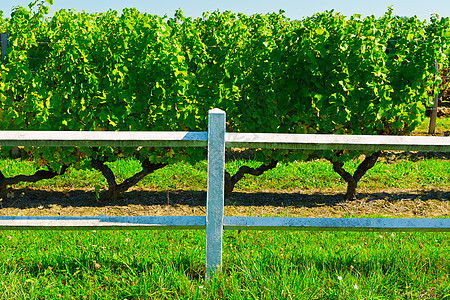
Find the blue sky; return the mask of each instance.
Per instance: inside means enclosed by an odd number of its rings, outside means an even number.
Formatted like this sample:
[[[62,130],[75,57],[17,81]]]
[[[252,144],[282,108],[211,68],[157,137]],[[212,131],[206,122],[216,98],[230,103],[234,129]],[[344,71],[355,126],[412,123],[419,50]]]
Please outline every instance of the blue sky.
[[[141,11],[148,12],[152,14],[173,16],[174,10],[181,8],[186,16],[200,17],[203,11],[213,11],[217,9],[221,11],[228,10],[235,12],[241,12],[246,14],[276,12],[280,9],[286,10],[285,15],[292,19],[300,19],[315,13],[333,9],[346,16],[357,13],[365,16],[373,14],[378,17],[386,11],[388,6],[393,6],[395,14],[403,16],[413,16],[415,15],[421,19],[429,19],[430,15],[435,13],[441,16],[450,16],[450,0],[377,0],[373,1],[353,0],[326,1],[315,0],[300,1],[290,0],[229,0],[225,1],[211,0],[124,0],[111,0],[107,1],[95,0],[55,0],[51,11],[56,11],[62,8],[74,8],[78,11],[95,12],[106,11],[111,8],[120,12],[124,7],[134,7]],[[4,11],[4,16],[9,16],[13,6],[17,5],[26,6],[32,0],[1,0],[0,9]]]

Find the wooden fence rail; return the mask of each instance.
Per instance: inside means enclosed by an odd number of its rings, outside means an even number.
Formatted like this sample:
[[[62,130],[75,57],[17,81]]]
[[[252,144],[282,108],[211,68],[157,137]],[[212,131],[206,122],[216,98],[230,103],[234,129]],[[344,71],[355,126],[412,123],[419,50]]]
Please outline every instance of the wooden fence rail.
[[[429,231],[450,232],[450,219],[402,219],[364,218],[296,218],[224,217],[224,179],[225,147],[331,150],[356,150],[377,151],[382,150],[444,152],[450,152],[450,137],[413,136],[363,136],[311,134],[229,133],[225,133],[225,112],[218,109],[211,109],[208,115],[208,132],[66,132],[0,131],[0,146],[75,146],[94,147],[98,146],[131,147],[145,146],[152,147],[208,147],[207,194],[207,209],[206,216],[110,217],[101,215],[97,217],[26,217],[12,216],[0,217],[0,230],[87,230],[96,229],[123,230],[136,229],[155,230],[178,229],[206,229],[206,253],[205,258],[207,279],[217,270],[222,266],[222,240],[223,230],[301,230],[305,231],[318,230],[353,231],[415,231],[420,232]]]

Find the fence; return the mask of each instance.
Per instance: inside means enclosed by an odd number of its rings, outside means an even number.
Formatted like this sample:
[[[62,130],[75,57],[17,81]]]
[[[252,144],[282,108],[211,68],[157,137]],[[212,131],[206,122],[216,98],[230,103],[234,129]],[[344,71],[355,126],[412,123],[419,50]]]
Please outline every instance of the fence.
[[[377,151],[381,150],[450,152],[450,138],[444,137],[416,136],[364,136],[249,133],[225,133],[225,112],[218,109],[211,109],[208,115],[208,132],[47,132],[25,131],[0,131],[0,146],[81,146],[90,147],[101,146],[134,147],[142,146],[153,147],[208,147],[207,190],[207,209],[206,216],[164,216],[160,217],[134,216],[112,217],[101,215],[97,217],[24,217],[12,216],[0,217],[0,230],[80,230],[103,229],[123,230],[136,229],[156,230],[177,229],[206,229],[206,276],[211,276],[222,263],[222,230],[297,230],[310,231],[314,230],[357,231],[399,231],[403,232],[414,231],[418,232],[433,231],[450,232],[450,219],[415,219],[339,218],[292,218],[270,217],[224,217],[224,181],[225,147],[236,147],[284,149],[339,150],[354,150]]]

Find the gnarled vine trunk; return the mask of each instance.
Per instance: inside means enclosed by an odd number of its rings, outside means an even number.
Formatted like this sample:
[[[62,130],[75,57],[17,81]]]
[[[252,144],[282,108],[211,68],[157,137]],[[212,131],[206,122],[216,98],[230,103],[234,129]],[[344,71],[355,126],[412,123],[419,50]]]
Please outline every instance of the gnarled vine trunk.
[[[247,166],[243,166],[239,168],[238,172],[232,176],[226,171],[225,172],[225,196],[229,196],[232,192],[236,183],[240,180],[247,174],[258,176],[262,175],[265,172],[276,167],[278,162],[279,161],[273,160],[267,165],[262,165],[259,167],[255,169]]]
[[[346,200],[354,200],[356,197],[356,191],[357,185],[360,179],[364,176],[367,171],[373,167],[381,154],[381,152],[376,152],[369,156],[366,156],[363,162],[359,165],[357,169],[353,175],[343,169],[344,163],[338,162],[332,162],[333,166],[333,170],[341,176],[347,183],[347,191],[345,197]]]
[[[146,176],[151,173],[166,166],[168,164],[158,163],[159,164],[150,163],[148,159],[141,162],[142,170],[118,185],[114,174],[110,168],[105,164],[105,161],[97,159],[93,159],[91,162],[92,167],[102,173],[106,180],[108,185],[108,189],[105,195],[103,195],[102,200],[107,201],[115,200],[116,199],[130,188],[136,184]]]
[[[7,189],[9,185],[17,184],[21,182],[36,182],[45,179],[50,179],[56,176],[64,174],[68,167],[64,165],[59,173],[51,170],[41,170],[37,171],[32,175],[19,175],[12,177],[5,177],[3,173],[0,170],[0,198],[2,201],[2,205],[6,204],[7,198]]]

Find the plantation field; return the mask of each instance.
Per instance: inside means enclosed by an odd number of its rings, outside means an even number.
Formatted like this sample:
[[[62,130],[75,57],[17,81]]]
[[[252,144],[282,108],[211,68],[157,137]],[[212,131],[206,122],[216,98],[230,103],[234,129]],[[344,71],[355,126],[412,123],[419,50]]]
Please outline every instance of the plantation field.
[[[348,18],[335,11],[317,13],[302,20],[289,20],[281,9],[278,13],[246,15],[229,11],[206,13],[200,18],[188,18],[178,9],[173,17],[152,15],[132,8],[91,14],[61,9],[50,18],[46,17],[51,1],[34,1],[26,7],[15,7],[11,18],[0,18],[0,28],[8,42],[0,78],[0,130],[75,131],[206,131],[208,111],[214,107],[226,111],[226,125],[229,132],[246,132],[372,135],[410,135],[423,120],[426,105],[432,105],[431,96],[440,92],[441,76],[436,76],[436,65],[443,70],[447,69],[450,40],[450,19],[432,16],[429,21],[396,16],[391,6],[382,17],[354,15]],[[136,178],[171,164],[189,162],[201,162],[205,149],[152,148],[78,147],[55,148],[25,147],[23,151],[43,169],[32,181],[57,176],[69,169],[97,169],[107,179],[108,187],[103,199],[112,201],[133,185]],[[347,183],[348,189],[345,197],[350,200],[355,199],[355,188],[361,177],[378,157],[378,153],[368,153],[354,177],[341,166],[361,157],[362,151],[324,151],[314,151],[315,157],[333,161],[333,168]],[[306,161],[312,155],[308,150],[253,149],[257,158],[272,167],[280,161]],[[126,157],[137,158],[144,171],[121,185],[116,182],[108,163]],[[0,179],[0,195],[4,196],[7,185],[29,180],[30,176]],[[231,180],[226,180],[226,193],[231,192],[243,173],[229,173]],[[10,149],[3,147],[0,155],[8,157]],[[104,188],[103,181],[92,187],[98,191]]]

